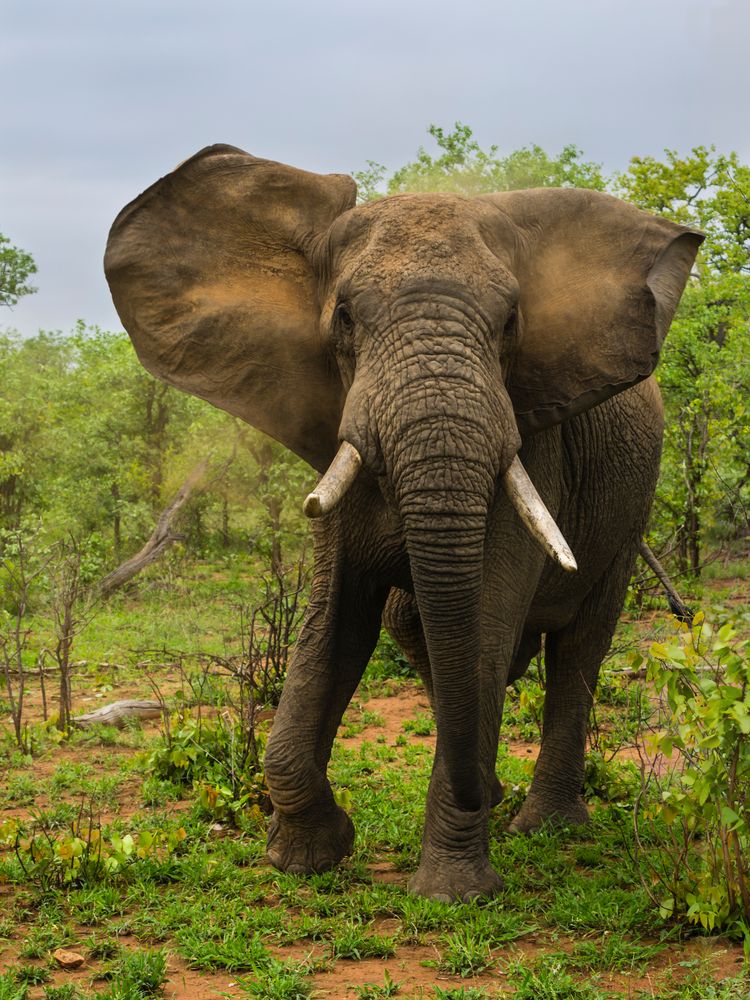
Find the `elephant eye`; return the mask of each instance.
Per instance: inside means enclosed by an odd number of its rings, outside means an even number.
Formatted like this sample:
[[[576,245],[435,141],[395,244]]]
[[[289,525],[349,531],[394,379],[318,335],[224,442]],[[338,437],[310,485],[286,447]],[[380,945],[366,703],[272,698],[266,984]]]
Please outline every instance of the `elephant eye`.
[[[350,312],[345,304],[339,303],[336,308],[334,314],[335,321],[343,333],[351,333],[354,327],[354,322]]]
[[[517,310],[512,309],[506,321],[503,332],[503,339],[513,338],[515,336],[517,327]]]

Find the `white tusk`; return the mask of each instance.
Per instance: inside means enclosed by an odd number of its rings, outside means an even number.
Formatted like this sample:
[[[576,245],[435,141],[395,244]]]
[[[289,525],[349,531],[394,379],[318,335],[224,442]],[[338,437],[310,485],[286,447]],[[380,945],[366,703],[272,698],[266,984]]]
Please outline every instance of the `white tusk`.
[[[509,498],[532,537],[537,541],[546,553],[568,572],[575,572],[578,567],[573,554],[554,520],[540,497],[519,458],[515,456],[503,479],[503,484]]]
[[[304,514],[310,518],[317,518],[328,514],[339,502],[356,479],[362,463],[361,456],[355,447],[343,440],[336,455],[314,490],[306,498],[303,505]]]

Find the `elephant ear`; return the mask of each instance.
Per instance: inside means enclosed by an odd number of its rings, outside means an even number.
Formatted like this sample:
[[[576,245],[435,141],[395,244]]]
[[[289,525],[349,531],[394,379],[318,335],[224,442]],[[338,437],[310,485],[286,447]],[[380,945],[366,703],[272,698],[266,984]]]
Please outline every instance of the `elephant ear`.
[[[508,388],[521,432],[533,432],[565,420],[648,377],[653,370],[703,236],[699,233],[644,212],[618,199],[598,192],[569,189],[536,189],[482,197],[501,211],[496,230],[506,247],[510,241],[514,272],[520,285],[521,330],[518,348],[509,375]]]
[[[327,361],[319,331],[319,312],[313,274],[305,252],[337,216],[354,205],[356,185],[344,175],[318,175],[252,156],[231,146],[217,145],[205,148],[148,189],[118,215],[111,230],[105,256],[105,270],[117,311],[144,366],[157,377],[233,413],[281,442],[323,472],[335,453],[344,392],[339,378]]]

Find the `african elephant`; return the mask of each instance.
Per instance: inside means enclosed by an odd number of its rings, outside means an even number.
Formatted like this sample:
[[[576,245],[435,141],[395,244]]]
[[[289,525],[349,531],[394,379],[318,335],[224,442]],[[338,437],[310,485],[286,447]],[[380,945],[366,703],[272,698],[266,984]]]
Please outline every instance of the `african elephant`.
[[[311,873],[334,865],[352,850],[354,831],[350,818],[335,802],[326,774],[335,733],[385,623],[423,676],[435,708],[437,741],[419,866],[409,885],[415,893],[446,900],[493,894],[500,883],[488,860],[488,813],[500,793],[494,770],[505,685],[522,675],[545,634],[547,689],[542,743],[533,783],[512,829],[529,832],[546,820],[580,823],[588,818],[581,796],[587,718],[600,664],[611,641],[655,488],[662,435],[662,403],[651,375],[702,236],[596,191],[544,189],[477,196],[398,195],[355,207],[355,184],[349,176],[312,174],[220,145],[204,148],[122,210],[110,233],[104,265],[117,309],[145,368],[160,378],[227,410],[284,443],[323,475],[305,506],[313,521],[315,567],[310,602],[268,745],[265,766],[274,808],[267,855],[280,870]]]

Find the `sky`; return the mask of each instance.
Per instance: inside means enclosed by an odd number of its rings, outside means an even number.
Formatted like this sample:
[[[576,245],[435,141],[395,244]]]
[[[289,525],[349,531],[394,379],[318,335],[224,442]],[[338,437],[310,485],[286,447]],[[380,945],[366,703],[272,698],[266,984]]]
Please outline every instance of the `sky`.
[[[0,325],[31,336],[40,329],[69,331],[78,319],[105,329],[120,329],[100,264],[109,228],[119,210],[152,182],[205,145],[223,141],[258,155],[319,172],[352,172],[374,159],[392,170],[413,159],[419,145],[433,149],[426,131],[431,123],[450,129],[457,120],[469,125],[483,148],[495,143],[503,154],[535,142],[553,154],[571,142],[608,171],[624,168],[632,155],[660,155],[666,147],[685,152],[702,143],[750,161],[750,106],[746,57],[750,44],[749,0],[486,0],[386,0],[368,4],[340,0],[2,0],[0,47],[4,94],[0,142],[0,231],[36,258],[38,292],[0,311]]]

